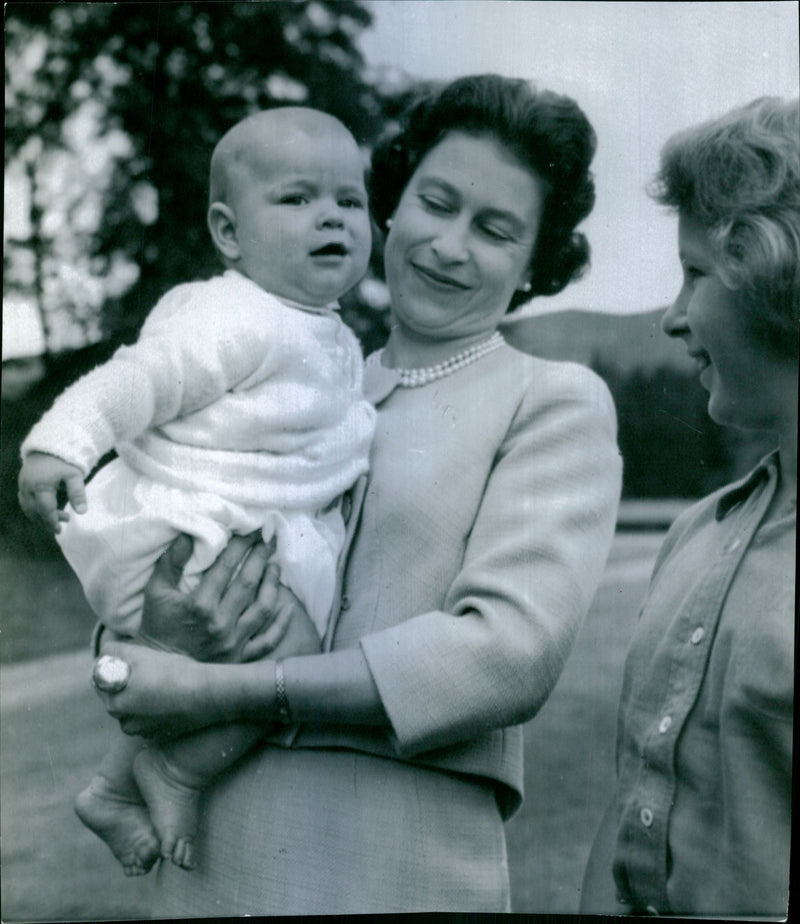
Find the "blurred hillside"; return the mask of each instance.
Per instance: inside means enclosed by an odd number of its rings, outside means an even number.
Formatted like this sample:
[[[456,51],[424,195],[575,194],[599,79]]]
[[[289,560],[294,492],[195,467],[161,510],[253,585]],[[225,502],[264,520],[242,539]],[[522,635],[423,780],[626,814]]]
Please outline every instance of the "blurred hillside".
[[[624,461],[623,498],[699,497],[744,474],[775,445],[773,437],[721,428],[707,416],[707,394],[699,383],[696,365],[687,355],[684,343],[666,337],[659,327],[664,308],[636,315],[612,315],[576,310],[510,320],[502,327],[505,337],[520,350],[548,359],[576,361],[592,368],[606,381],[616,404],[619,430],[618,441]]]
[[[612,315],[582,310],[574,310],[508,320],[502,328],[507,340],[521,350],[549,359],[568,359],[594,367],[600,364],[617,369],[623,375],[639,368],[651,369],[665,367],[689,374],[696,368],[694,362],[688,357],[683,342],[669,339],[661,330],[660,323],[664,308],[633,315]]]

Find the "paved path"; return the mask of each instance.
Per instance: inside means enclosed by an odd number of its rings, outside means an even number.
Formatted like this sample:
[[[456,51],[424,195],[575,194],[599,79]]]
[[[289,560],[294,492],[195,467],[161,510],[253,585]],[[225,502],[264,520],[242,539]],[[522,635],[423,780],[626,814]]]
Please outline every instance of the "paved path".
[[[0,762],[2,829],[2,904],[4,921],[95,920],[147,918],[154,875],[127,881],[105,846],[78,823],[70,804],[100,759],[115,729],[89,685],[91,660],[87,650],[3,667],[0,671]],[[621,665],[660,536],[643,532],[617,536],[602,587],[555,692],[538,717],[526,728],[526,805],[507,827],[515,910],[555,913],[576,911],[582,870],[597,821],[613,780],[613,736]]]

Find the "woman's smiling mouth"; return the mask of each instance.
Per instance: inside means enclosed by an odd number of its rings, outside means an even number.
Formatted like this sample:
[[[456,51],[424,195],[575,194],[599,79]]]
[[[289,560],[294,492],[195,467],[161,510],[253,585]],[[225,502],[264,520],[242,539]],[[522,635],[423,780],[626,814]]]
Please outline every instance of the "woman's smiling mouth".
[[[463,291],[470,290],[471,286],[454,278],[440,273],[427,267],[412,262],[411,265],[415,272],[425,281],[432,284],[438,288],[451,289],[455,289]]]

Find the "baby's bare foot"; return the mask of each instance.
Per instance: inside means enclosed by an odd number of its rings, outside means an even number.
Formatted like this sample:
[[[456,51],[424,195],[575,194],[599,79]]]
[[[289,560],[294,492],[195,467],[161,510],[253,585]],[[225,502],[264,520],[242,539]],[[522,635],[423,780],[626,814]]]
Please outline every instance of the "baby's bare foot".
[[[193,869],[195,864],[194,845],[197,828],[201,790],[193,786],[185,779],[181,779],[177,770],[169,764],[157,747],[141,750],[134,761],[134,776],[147,804],[153,822],[161,842],[161,857],[170,859],[177,865],[185,869]]]
[[[126,876],[145,875],[160,856],[159,841],[144,805],[117,791],[109,781],[100,776],[95,776],[87,787],[76,797],[75,810],[81,822],[103,840],[120,863]]]

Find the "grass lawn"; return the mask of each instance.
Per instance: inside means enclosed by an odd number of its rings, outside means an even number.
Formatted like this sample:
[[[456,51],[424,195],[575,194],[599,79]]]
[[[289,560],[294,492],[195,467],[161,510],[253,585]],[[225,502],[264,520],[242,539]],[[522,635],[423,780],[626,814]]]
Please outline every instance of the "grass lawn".
[[[67,570],[46,560],[15,559],[0,553],[0,580],[4,589],[0,682],[0,763],[2,826],[2,921],[91,921],[146,918],[154,875],[127,881],[103,844],[81,826],[72,813],[71,802],[101,758],[114,728],[88,685],[90,658],[85,646],[91,623],[79,590]],[[658,533],[621,534],[616,538],[605,579],[556,690],[539,715],[526,726],[526,803],[507,826],[514,910],[519,912],[576,913],[582,872],[596,827],[613,783],[613,748],[622,663],[655,553],[662,538]]]

